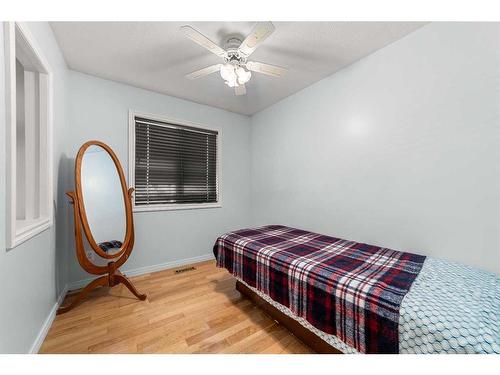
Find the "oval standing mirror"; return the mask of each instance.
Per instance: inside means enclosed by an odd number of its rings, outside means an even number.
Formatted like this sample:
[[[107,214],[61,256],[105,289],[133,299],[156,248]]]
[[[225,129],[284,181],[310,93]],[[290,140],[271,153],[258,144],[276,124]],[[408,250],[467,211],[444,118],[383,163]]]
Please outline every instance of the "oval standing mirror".
[[[76,195],[78,199],[80,215],[84,232],[92,249],[102,258],[109,259],[120,257],[126,250],[133,234],[132,211],[130,199],[120,162],[110,147],[100,141],[89,141],[82,146],[78,153],[75,168]]]
[[[93,239],[100,248],[109,255],[114,255],[118,253],[125,239],[126,229],[126,210],[120,177],[114,162],[110,155],[103,147],[96,145],[91,145],[85,151],[82,158],[80,175],[81,181],[81,193],[89,228]]]
[[[127,260],[134,246],[134,229],[131,199],[134,188],[127,188],[121,164],[111,148],[103,142],[97,141],[89,141],[82,145],[77,155],[75,165],[75,190],[67,193],[73,205],[74,211],[75,239],[77,260],[84,270],[95,275],[104,275],[94,279],[78,293],[71,303],[58,309],[56,314],[61,314],[71,310],[95,288],[106,286],[111,287],[122,284],[127,288],[140,300],[145,300],[147,296],[138,292],[132,283],[119,269]],[[90,246],[102,259],[96,259],[88,256],[82,236],[82,228]]]

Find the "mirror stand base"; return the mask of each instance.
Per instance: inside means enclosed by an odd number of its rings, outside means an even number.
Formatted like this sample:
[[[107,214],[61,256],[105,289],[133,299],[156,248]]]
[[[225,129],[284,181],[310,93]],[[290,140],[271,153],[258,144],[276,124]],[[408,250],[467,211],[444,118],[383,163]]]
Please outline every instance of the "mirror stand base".
[[[78,294],[68,305],[59,307],[56,313],[58,315],[65,313],[71,310],[75,307],[84,299],[90,294],[90,292],[99,287],[106,286],[112,287],[122,283],[135,297],[142,301],[147,299],[147,295],[139,293],[137,289],[133,285],[130,280],[117,269],[114,269],[112,273],[111,271],[108,275],[99,277],[91,282],[82,290]]]

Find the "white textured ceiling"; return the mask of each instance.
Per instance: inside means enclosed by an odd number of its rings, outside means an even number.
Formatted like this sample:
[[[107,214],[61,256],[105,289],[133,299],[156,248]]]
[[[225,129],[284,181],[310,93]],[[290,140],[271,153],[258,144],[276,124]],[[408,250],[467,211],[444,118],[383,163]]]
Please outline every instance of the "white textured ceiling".
[[[253,114],[331,74],[345,66],[406,35],[424,24],[417,22],[275,22],[276,30],[254,53],[250,59],[286,67],[290,69],[284,77],[276,78],[254,73],[247,87],[247,96],[235,96],[232,89],[226,86],[218,73],[195,80],[187,80],[184,75],[198,69],[221,62],[219,58],[185,37],[179,30],[179,26],[187,24],[195,28],[223,47],[227,34],[247,35],[252,30],[253,22],[52,22],[51,25],[69,67],[74,70],[177,97],[247,115]]]

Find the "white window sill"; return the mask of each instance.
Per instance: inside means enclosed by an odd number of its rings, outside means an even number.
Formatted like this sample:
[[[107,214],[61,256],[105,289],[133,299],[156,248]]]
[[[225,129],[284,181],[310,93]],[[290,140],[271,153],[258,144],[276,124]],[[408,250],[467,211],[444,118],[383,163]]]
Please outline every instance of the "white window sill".
[[[16,220],[16,228],[15,237],[12,242],[9,248],[13,248],[32,238],[42,232],[46,230],[52,226],[52,220],[47,217],[43,217],[38,219],[32,220]]]
[[[218,202],[218,203],[194,204],[172,204],[160,205],[138,206],[133,206],[133,212],[145,212],[162,211],[185,210],[201,209],[220,208],[222,207],[222,204]]]

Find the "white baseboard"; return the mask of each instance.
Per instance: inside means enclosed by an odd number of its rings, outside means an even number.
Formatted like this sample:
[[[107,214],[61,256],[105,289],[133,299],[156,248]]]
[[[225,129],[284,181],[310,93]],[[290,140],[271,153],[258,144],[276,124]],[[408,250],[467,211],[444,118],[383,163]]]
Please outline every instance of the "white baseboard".
[[[56,316],[57,310],[62,303],[66,294],[68,290],[68,286],[66,285],[63,290],[58,297],[56,302],[49,313],[29,351],[29,354],[36,354],[38,353],[47,334]]]
[[[166,269],[173,268],[189,264],[215,259],[213,253],[204,255],[190,258],[182,259],[164,263],[148,266],[132,269],[127,269],[121,271],[128,276],[136,276],[154,272],[161,271]],[[66,290],[74,290],[79,289],[84,287],[96,277],[94,277],[85,279],[69,283],[66,288]]]

